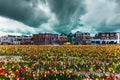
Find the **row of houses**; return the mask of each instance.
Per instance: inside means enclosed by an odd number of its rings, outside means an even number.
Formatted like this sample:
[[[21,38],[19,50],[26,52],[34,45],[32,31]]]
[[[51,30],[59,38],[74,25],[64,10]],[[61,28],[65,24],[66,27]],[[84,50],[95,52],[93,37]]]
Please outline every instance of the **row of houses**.
[[[65,43],[74,44],[120,44],[120,32],[99,32],[98,34],[94,34],[96,35],[92,37],[90,34],[91,33],[84,33],[80,31],[77,31],[77,32],[73,34],[74,33],[71,33],[67,34],[63,33],[59,35],[60,34],[44,33],[34,34],[31,36],[23,36],[25,35],[19,36],[12,36],[14,35],[2,36],[0,38],[0,44],[16,44],[18,45],[23,44],[21,45],[28,44],[44,45],[53,44],[67,44]]]
[[[31,36],[22,36],[24,35],[20,36],[9,35],[7,36],[1,36],[0,39],[0,44],[9,44],[7,45],[11,44],[15,44],[17,45],[24,44],[33,44],[33,37]]]
[[[120,44],[120,32],[100,32],[94,36],[91,40],[91,44]]]
[[[43,33],[38,34],[34,34],[33,36],[33,40],[34,44],[64,44],[69,42],[71,44],[90,44],[91,40],[90,42],[91,38],[90,33],[83,33],[79,31],[78,30],[75,34],[69,33],[71,34],[67,34],[63,33],[59,35],[57,34],[47,33],[41,34]]]

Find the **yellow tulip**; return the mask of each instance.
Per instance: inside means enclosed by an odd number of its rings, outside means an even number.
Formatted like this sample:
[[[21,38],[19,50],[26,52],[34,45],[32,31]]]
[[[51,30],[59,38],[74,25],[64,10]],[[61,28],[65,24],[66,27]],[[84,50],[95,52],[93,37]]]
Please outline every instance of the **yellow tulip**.
[[[16,66],[14,65],[11,67],[14,68]]]
[[[112,71],[112,68],[110,67],[107,69],[110,71]]]
[[[38,76],[39,76],[38,72],[37,75]]]
[[[100,78],[101,76],[99,73],[98,77]]]
[[[83,80],[87,80],[87,78],[83,78]]]
[[[7,78],[8,77],[6,72],[5,77]]]
[[[48,57],[48,54],[45,55]]]
[[[54,70],[56,70],[56,67],[54,67]]]
[[[97,77],[96,80],[99,80]]]
[[[99,69],[100,72],[103,72],[101,71],[103,70]]]
[[[78,73],[77,75],[79,78],[80,74],[80,73]]]
[[[6,69],[5,68],[2,64],[2,69]]]
[[[11,76],[10,79],[11,80],[13,80]]]
[[[8,73],[12,73],[11,69]]]
[[[14,77],[15,77],[15,74],[11,73],[11,76]]]
[[[90,68],[89,71],[92,72],[93,72],[93,68]]]

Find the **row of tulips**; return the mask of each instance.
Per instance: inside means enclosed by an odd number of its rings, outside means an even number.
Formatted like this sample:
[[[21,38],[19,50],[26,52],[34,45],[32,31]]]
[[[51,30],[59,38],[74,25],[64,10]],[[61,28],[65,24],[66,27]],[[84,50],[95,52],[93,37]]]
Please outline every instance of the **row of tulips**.
[[[15,45],[3,45],[5,46],[0,46],[0,56],[2,56],[0,59],[0,78],[3,79],[8,80],[6,79],[17,80],[62,80],[91,80],[89,79],[96,80],[119,80],[120,78],[120,46],[112,45],[106,46],[108,45],[92,46],[88,45],[82,46],[49,46],[51,45],[46,46],[28,45],[19,46]]]

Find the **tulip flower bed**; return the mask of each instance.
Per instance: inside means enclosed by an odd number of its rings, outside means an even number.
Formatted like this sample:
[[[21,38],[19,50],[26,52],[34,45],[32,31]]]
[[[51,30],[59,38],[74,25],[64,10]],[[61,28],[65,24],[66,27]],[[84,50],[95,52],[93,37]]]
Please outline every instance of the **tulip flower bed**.
[[[26,45],[19,45],[21,46],[15,45],[2,45],[4,46],[0,46],[0,79],[9,80],[88,80],[86,79],[91,80],[120,80],[120,46],[116,45],[112,45],[106,46],[108,45],[92,46],[88,45],[82,46],[83,45],[77,46],[72,46],[68,45],[60,46],[48,46]]]

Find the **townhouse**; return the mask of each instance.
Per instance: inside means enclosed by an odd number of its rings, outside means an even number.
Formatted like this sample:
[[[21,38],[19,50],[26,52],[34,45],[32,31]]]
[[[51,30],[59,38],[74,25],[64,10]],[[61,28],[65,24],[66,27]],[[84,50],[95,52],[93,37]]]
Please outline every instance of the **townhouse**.
[[[91,40],[91,44],[120,44],[120,32],[100,32],[94,36]]]

